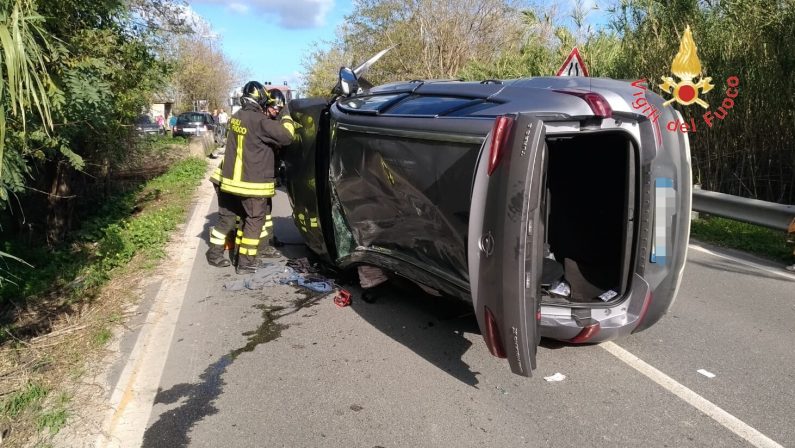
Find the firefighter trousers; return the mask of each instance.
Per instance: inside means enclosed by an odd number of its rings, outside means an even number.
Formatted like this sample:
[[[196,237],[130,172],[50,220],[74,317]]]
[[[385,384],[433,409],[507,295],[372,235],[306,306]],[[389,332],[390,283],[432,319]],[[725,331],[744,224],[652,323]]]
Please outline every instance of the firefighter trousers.
[[[210,229],[210,236],[211,250],[223,252],[226,236],[232,231],[236,232],[236,244],[238,252],[237,262],[239,266],[254,266],[260,239],[263,233],[266,215],[270,215],[269,206],[269,198],[263,197],[242,197],[223,192],[218,190],[219,218],[216,226]],[[238,228],[237,223],[238,216],[242,221],[242,229]]]

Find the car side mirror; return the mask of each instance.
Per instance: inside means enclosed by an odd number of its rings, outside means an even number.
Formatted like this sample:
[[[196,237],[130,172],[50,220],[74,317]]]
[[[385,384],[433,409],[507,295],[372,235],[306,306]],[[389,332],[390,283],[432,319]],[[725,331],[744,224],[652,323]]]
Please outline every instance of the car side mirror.
[[[345,96],[349,96],[358,92],[359,88],[359,85],[357,77],[353,70],[347,67],[341,67],[339,73],[339,79],[340,85],[342,92]]]

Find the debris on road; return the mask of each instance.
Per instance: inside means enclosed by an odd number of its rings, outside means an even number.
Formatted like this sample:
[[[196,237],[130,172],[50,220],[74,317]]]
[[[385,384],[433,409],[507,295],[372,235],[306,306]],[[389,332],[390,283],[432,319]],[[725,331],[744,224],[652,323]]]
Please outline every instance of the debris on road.
[[[566,377],[566,376],[558,372],[553,375],[544,377],[544,380],[548,382],[558,382],[563,381]]]
[[[351,305],[351,296],[348,291],[343,289],[339,291],[337,295],[334,298],[334,303],[339,307],[345,307]]]
[[[388,278],[380,268],[374,266],[360,265],[358,268],[358,274],[361,287],[366,289],[375,287],[387,281]]]
[[[224,284],[224,289],[230,291],[238,291],[246,289],[253,290],[261,289],[267,286],[271,286],[279,284],[285,284],[299,286],[309,289],[316,292],[325,293],[331,292],[333,288],[332,281],[316,274],[305,274],[297,273],[293,268],[266,263],[259,268],[255,273],[242,279]]]
[[[305,257],[301,258],[293,259],[287,261],[287,266],[291,268],[298,273],[305,273],[314,274],[319,271],[317,264],[313,264]]]
[[[716,375],[704,369],[700,369],[696,371],[708,378],[712,378],[716,377]]]

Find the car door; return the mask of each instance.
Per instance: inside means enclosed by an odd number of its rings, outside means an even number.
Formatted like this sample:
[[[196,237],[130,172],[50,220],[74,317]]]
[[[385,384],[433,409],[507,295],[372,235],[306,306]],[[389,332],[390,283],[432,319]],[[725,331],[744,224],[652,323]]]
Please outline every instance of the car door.
[[[330,221],[328,190],[328,100],[323,98],[304,98],[290,101],[289,106],[292,117],[296,125],[295,138],[290,146],[279,151],[278,156],[286,165],[285,185],[291,202],[295,224],[305,241],[308,248],[326,262],[333,263],[333,227]]]
[[[495,357],[508,358],[512,373],[531,377],[531,370],[536,367],[536,354],[539,338],[538,324],[540,319],[540,284],[542,260],[544,255],[546,142],[543,122],[530,113],[498,117],[481,153],[475,173],[470,214],[468,241],[468,264],[471,292],[479,326],[490,351]]]

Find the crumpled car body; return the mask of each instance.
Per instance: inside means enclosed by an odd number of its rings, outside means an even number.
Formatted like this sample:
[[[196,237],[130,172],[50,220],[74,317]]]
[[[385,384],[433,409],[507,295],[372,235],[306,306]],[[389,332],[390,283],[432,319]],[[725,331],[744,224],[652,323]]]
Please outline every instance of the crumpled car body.
[[[691,168],[687,135],[665,130],[665,122],[682,118],[651,91],[643,92],[644,99],[661,113],[651,119],[631,106],[639,89],[627,82],[606,79],[554,77],[482,82],[417,81],[386,84],[333,100],[314,98],[293,100],[289,107],[298,127],[295,143],[281,152],[286,168],[286,186],[294,212],[293,218],[309,249],[327,263],[345,270],[365,263],[471,302],[490,353],[508,359],[512,372],[528,377],[535,366],[536,348],[541,336],[580,344],[611,340],[650,327],[666,313],[676,297],[686,257],[691,199]]]

